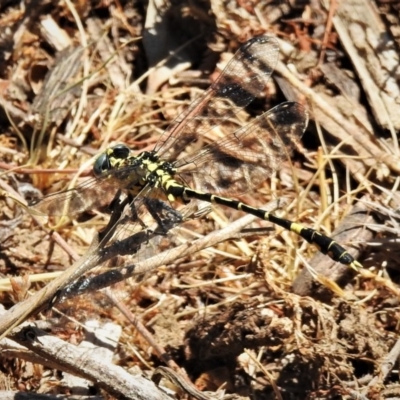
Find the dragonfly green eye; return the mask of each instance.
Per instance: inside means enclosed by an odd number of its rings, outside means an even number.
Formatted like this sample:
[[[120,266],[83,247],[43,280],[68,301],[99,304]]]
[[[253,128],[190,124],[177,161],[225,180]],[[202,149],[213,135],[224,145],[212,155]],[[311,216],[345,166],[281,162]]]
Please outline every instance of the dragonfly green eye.
[[[130,148],[123,144],[119,144],[111,148],[113,157],[117,158],[118,159],[125,159],[129,156],[130,152]]]
[[[108,171],[111,167],[110,159],[109,158],[108,154],[104,153],[103,152],[96,160],[93,166],[93,171],[95,176],[97,177],[101,176],[104,172]]]
[[[129,147],[123,144],[119,144],[108,149],[102,154],[98,157],[94,164],[93,169],[95,176],[101,176],[105,172],[110,170],[114,164],[116,160],[119,160],[128,158],[130,151]]]

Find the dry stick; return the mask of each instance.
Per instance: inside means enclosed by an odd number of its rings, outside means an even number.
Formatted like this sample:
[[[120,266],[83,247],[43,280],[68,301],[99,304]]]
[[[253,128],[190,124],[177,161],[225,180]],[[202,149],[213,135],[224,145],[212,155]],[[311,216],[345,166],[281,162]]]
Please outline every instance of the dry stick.
[[[95,267],[101,260],[100,256],[91,254],[87,257],[84,257],[76,262],[62,274],[39,291],[32,296],[14,306],[9,310],[3,314],[0,323],[0,339],[7,335],[14,328],[30,317],[36,315],[40,312],[48,307],[52,300],[66,284],[75,278],[77,270],[88,269]]]
[[[41,229],[45,231],[50,235],[51,235],[54,240],[72,259],[77,260],[80,258],[76,253],[62,237],[56,232],[49,232],[49,230],[43,226],[42,222],[35,215],[31,215],[36,224],[41,227]],[[6,197],[10,194],[13,196],[11,198],[24,208],[27,209],[24,199],[10,186],[7,183],[0,179],[0,187],[6,192],[0,194]]]
[[[137,263],[134,269],[135,273],[144,273],[152,270],[163,264],[175,261],[179,258],[226,240],[237,234],[245,227],[254,221],[257,217],[247,215],[222,229],[196,241],[192,244],[185,244],[144,261]],[[51,361],[55,356],[63,358],[62,367],[72,373],[70,369],[78,364],[75,358],[83,356],[73,348],[67,349],[66,343],[57,339],[47,339],[50,341],[46,346],[42,346],[39,340],[32,340],[28,343],[26,340],[26,334],[19,334],[10,336],[15,340],[28,347],[35,352]],[[56,279],[39,292],[27,300],[19,304],[18,312],[11,310],[3,314],[2,329],[7,327],[3,321],[19,322],[20,319],[31,315],[41,307],[46,304],[45,299],[53,297],[48,295],[56,291],[54,289],[60,286],[60,279]],[[97,375],[89,369],[89,365],[94,364],[89,361],[85,363],[85,372],[82,374],[80,369],[80,375],[90,380],[98,379]],[[90,262],[97,261],[101,256],[97,255],[77,264],[80,266],[86,262]],[[106,375],[101,365],[99,366],[100,376]],[[71,267],[67,272],[69,277],[76,268]],[[111,381],[111,388],[115,386],[119,382]],[[35,300],[34,306],[27,309],[27,305],[33,304],[33,300]],[[106,390],[110,390],[108,383],[104,383]],[[8,330],[14,328],[8,324]],[[65,353],[60,353],[62,349],[66,349]]]
[[[329,12],[326,24],[326,26],[323,39],[321,46],[321,50],[317,66],[323,63],[325,56],[326,49],[328,41],[329,41],[329,37],[332,32],[333,21],[333,17],[338,7],[338,0],[332,0],[329,7]]]
[[[61,363],[62,369],[72,373],[78,373],[87,379],[96,381],[108,374],[111,376],[110,381],[105,382],[99,381],[100,386],[109,391],[116,387],[120,386],[119,380],[115,381],[114,370],[108,370],[106,375],[103,369],[104,366],[97,365],[89,359],[83,363],[76,362],[83,356],[73,347],[68,347],[66,343],[54,338],[46,338],[45,343],[43,336],[36,340],[36,334],[34,334],[35,340],[27,340],[25,333],[10,336],[15,340],[26,346],[39,355],[53,362],[57,361]],[[249,215],[245,216],[224,228],[196,241],[192,244],[188,243],[136,264],[134,269],[134,273],[142,273],[150,271],[165,263],[173,262],[178,258],[202,249],[228,239],[237,234],[245,227],[254,221],[256,217]],[[26,301],[20,304],[32,303],[33,299],[37,301],[35,309],[42,303],[54,291],[54,287],[60,287],[57,279]],[[86,262],[92,263],[101,259],[99,254],[77,264],[80,266]],[[3,315],[4,320],[10,320],[10,311]],[[19,306],[20,313],[27,308]],[[17,318],[16,313],[11,313],[12,318]],[[78,364],[79,371],[74,370]],[[126,385],[122,385],[122,389],[126,389]],[[23,314],[24,317],[32,314]],[[81,368],[85,368],[83,374]],[[154,398],[155,391],[152,397],[147,398]],[[68,272],[68,277],[72,274]],[[111,368],[108,364],[106,368]],[[77,268],[73,268],[72,272]],[[65,352],[61,350],[65,348]]]
[[[11,330],[30,317],[36,315],[40,312],[49,307],[65,287],[69,285],[85,273],[102,263],[111,259],[128,250],[133,254],[137,251],[138,247],[153,237],[158,236],[157,230],[152,230],[148,228],[141,231],[122,241],[118,241],[107,247],[98,245],[97,239],[94,240],[86,255],[79,259],[74,264],[58,277],[32,296],[22,302],[18,303],[2,315],[0,322],[0,339],[7,335]],[[122,212],[121,207],[125,207],[123,202],[116,207],[104,232],[101,244],[107,245],[107,242],[118,227],[116,221]],[[166,226],[174,221],[169,221],[164,223]]]
[[[62,274],[41,290],[26,300],[17,304],[5,313],[2,316],[0,323],[0,339],[7,335],[11,330],[30,317],[36,315],[49,306],[54,298],[62,289],[87,271],[93,268],[99,264],[117,255],[118,243],[113,252],[112,246],[107,254],[97,252],[88,254],[76,262]],[[133,274],[150,272],[161,265],[176,261],[177,258],[182,257],[230,238],[257,218],[248,215],[233,223],[227,227],[195,242],[186,244],[138,263],[134,265]],[[130,265],[122,270],[122,275],[126,269],[132,276],[132,266]],[[148,234],[139,231],[138,235],[148,237]],[[143,243],[144,237],[139,237],[138,242]]]
[[[230,224],[226,227],[220,230],[212,232],[208,235],[193,242],[189,242],[142,261],[133,265],[130,263],[122,267],[122,271],[121,272],[125,279],[138,274],[145,274],[150,272],[164,264],[167,265],[172,263],[176,263],[177,259],[188,256],[201,250],[232,238],[240,233],[240,231],[257,219],[257,217],[247,215]],[[127,275],[124,274],[124,269],[127,269]]]
[[[176,386],[192,397],[198,400],[215,400],[221,398],[213,395],[209,395],[198,390],[192,383],[188,383],[185,378],[175,371],[171,369],[166,367],[160,366],[155,369],[152,376],[152,380],[158,385],[162,377],[168,380]]]
[[[88,17],[85,22],[90,38],[96,45],[97,50],[108,72],[108,75],[115,89],[119,91],[123,91],[127,85],[126,82],[126,74],[133,74],[132,68],[128,64],[122,56],[123,52],[117,53],[116,49],[104,30],[99,19],[92,17]],[[110,60],[115,58],[113,63],[107,62]]]
[[[107,288],[103,291],[109,299],[110,299],[114,306],[118,308],[119,310],[126,318],[136,329],[140,334],[148,343],[154,350],[160,359],[171,368],[184,374],[183,373],[173,359],[169,357],[165,349],[156,342],[153,336],[146,328],[142,323],[139,318],[135,317],[122,301],[116,297],[111,288]]]
[[[52,395],[44,394],[39,394],[30,392],[26,392],[6,390],[2,391],[0,389],[0,400],[16,400],[14,399],[23,400],[68,400],[69,396]],[[91,396],[85,397],[78,397],[80,398],[75,397],[76,400],[86,400],[84,399],[90,400],[94,398]]]
[[[119,310],[136,329],[139,333],[148,343],[154,350],[158,356],[169,368],[159,367],[153,372],[152,380],[158,385],[160,381],[155,379],[155,375],[160,374],[165,377],[165,371],[167,371],[167,378],[175,382],[176,380],[170,377],[174,377],[178,380],[179,384],[178,386],[194,397],[201,400],[208,400],[211,398],[203,394],[195,387],[186,374],[172,358],[168,354],[164,348],[157,343],[153,336],[142,323],[139,318],[135,317],[125,305],[114,294],[110,287],[104,290],[106,295]]]
[[[365,130],[362,125],[357,125],[353,124],[330,105],[321,97],[291,73],[283,62],[279,62],[276,66],[275,71],[285,79],[295,88],[304,95],[312,102],[313,106],[317,107],[324,115],[328,119],[334,122],[339,129],[335,132],[329,132],[333,135],[337,136],[340,140],[356,149],[363,162],[370,168],[376,167],[377,162],[384,163],[395,172],[400,173],[400,161],[394,156],[384,152],[371,140],[366,140],[374,134]],[[358,176],[355,172],[355,176],[359,181],[363,181],[363,176]],[[320,120],[321,125],[325,126],[325,121]]]
[[[170,400],[170,398],[155,386],[153,382],[141,376],[133,376],[127,372],[121,367],[108,363],[101,362],[98,358],[94,358],[86,351],[48,334],[32,326],[28,326],[11,335],[11,339],[24,346],[50,362],[52,366],[57,363],[57,369],[76,375],[80,376],[95,383],[100,387],[118,398],[122,398],[136,400]]]
[[[367,397],[361,394],[357,391],[353,390],[348,390],[348,394],[352,397],[351,398],[358,400],[370,400]]]
[[[378,385],[383,383],[388,375],[396,364],[400,356],[400,340],[397,341],[388,355],[383,359],[381,363],[381,367],[378,375],[369,382],[368,387],[371,388],[375,387]]]
[[[396,131],[400,126],[398,97],[400,92],[396,71],[399,61],[398,53],[393,45],[392,39],[385,28],[385,24],[376,9],[374,2],[354,0],[341,1],[333,20],[334,26],[343,48],[351,62],[373,115],[374,119],[379,126],[390,131],[392,140],[387,148],[389,153],[399,157],[399,143]],[[327,0],[322,0],[321,3],[325,8],[329,7]]]
[[[171,264],[175,266],[178,259],[188,256],[205,248],[214,246],[221,242],[238,237],[246,236],[246,233],[240,233],[245,227],[253,222],[257,217],[247,215],[230,224],[226,227],[220,230],[212,232],[206,236],[199,239],[193,242],[188,242],[172,249],[167,250],[162,253],[136,263],[127,263],[117,268],[87,279],[84,285],[78,283],[75,287],[71,286],[67,293],[62,294],[66,297],[72,297],[105,288],[132,277],[138,275],[146,274],[163,265]],[[276,202],[272,202],[268,205],[274,204],[274,207],[265,207],[266,210],[276,208]],[[257,233],[251,230],[251,234]]]
[[[45,365],[52,369],[58,369],[59,364],[55,363],[51,361],[47,360],[34,352],[29,350],[25,347],[8,338],[3,338],[0,343],[2,357],[7,358],[13,360],[18,359],[26,361],[34,364]]]

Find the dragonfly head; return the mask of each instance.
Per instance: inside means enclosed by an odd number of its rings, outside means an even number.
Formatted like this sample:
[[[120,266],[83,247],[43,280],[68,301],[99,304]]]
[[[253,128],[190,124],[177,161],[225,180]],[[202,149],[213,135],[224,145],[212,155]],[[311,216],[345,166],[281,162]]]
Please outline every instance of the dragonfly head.
[[[118,144],[108,149],[97,158],[93,166],[93,171],[95,176],[98,177],[114,168],[119,165],[121,161],[127,159],[130,153],[130,148],[123,144]]]

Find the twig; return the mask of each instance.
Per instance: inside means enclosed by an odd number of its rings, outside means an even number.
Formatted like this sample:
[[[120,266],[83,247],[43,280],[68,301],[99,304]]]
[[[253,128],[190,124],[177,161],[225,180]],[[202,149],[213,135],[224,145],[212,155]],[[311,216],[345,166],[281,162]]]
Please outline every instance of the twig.
[[[91,381],[112,395],[134,400],[170,400],[170,398],[162,392],[149,380],[141,376],[133,376],[128,373],[122,368],[109,363],[105,363],[93,357],[85,351],[80,350],[78,347],[61,340],[53,336],[49,335],[33,326],[27,326],[12,334],[11,338],[21,345],[25,346],[51,363],[51,365],[57,364],[59,369],[82,377]]]

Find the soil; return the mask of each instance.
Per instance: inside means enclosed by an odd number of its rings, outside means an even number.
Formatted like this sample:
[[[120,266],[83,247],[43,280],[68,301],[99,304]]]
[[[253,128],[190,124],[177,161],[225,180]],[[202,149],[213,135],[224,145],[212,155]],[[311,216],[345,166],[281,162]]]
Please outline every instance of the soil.
[[[396,1],[243,1],[87,2],[9,1],[0,3],[0,127],[0,207],[1,338],[0,391],[2,398],[78,398],[186,399],[372,399],[399,398],[399,281],[400,261],[399,230],[400,30],[399,7]],[[135,154],[153,149],[169,124],[211,85],[241,45],[256,35],[274,36],[279,40],[280,60],[261,97],[192,144],[189,139],[181,158],[218,139],[228,128],[237,128],[284,101],[297,101],[305,107],[311,119],[301,141],[275,172],[257,187],[248,179],[245,188],[234,193],[236,199],[317,230],[333,238],[357,260],[353,268],[336,262],[296,235],[265,221],[243,218],[243,212],[196,202],[184,204],[163,197],[160,189],[147,204],[138,194],[135,208],[122,205],[113,182],[101,186],[91,170],[97,156],[117,143],[127,145]],[[85,207],[63,219],[26,207],[35,199],[72,188],[82,189]],[[67,191],[46,209],[52,214],[70,198]],[[159,366],[168,367],[161,381],[151,378]],[[213,175],[204,173],[202,177],[211,186]],[[76,273],[82,265],[91,265],[82,273]]]

